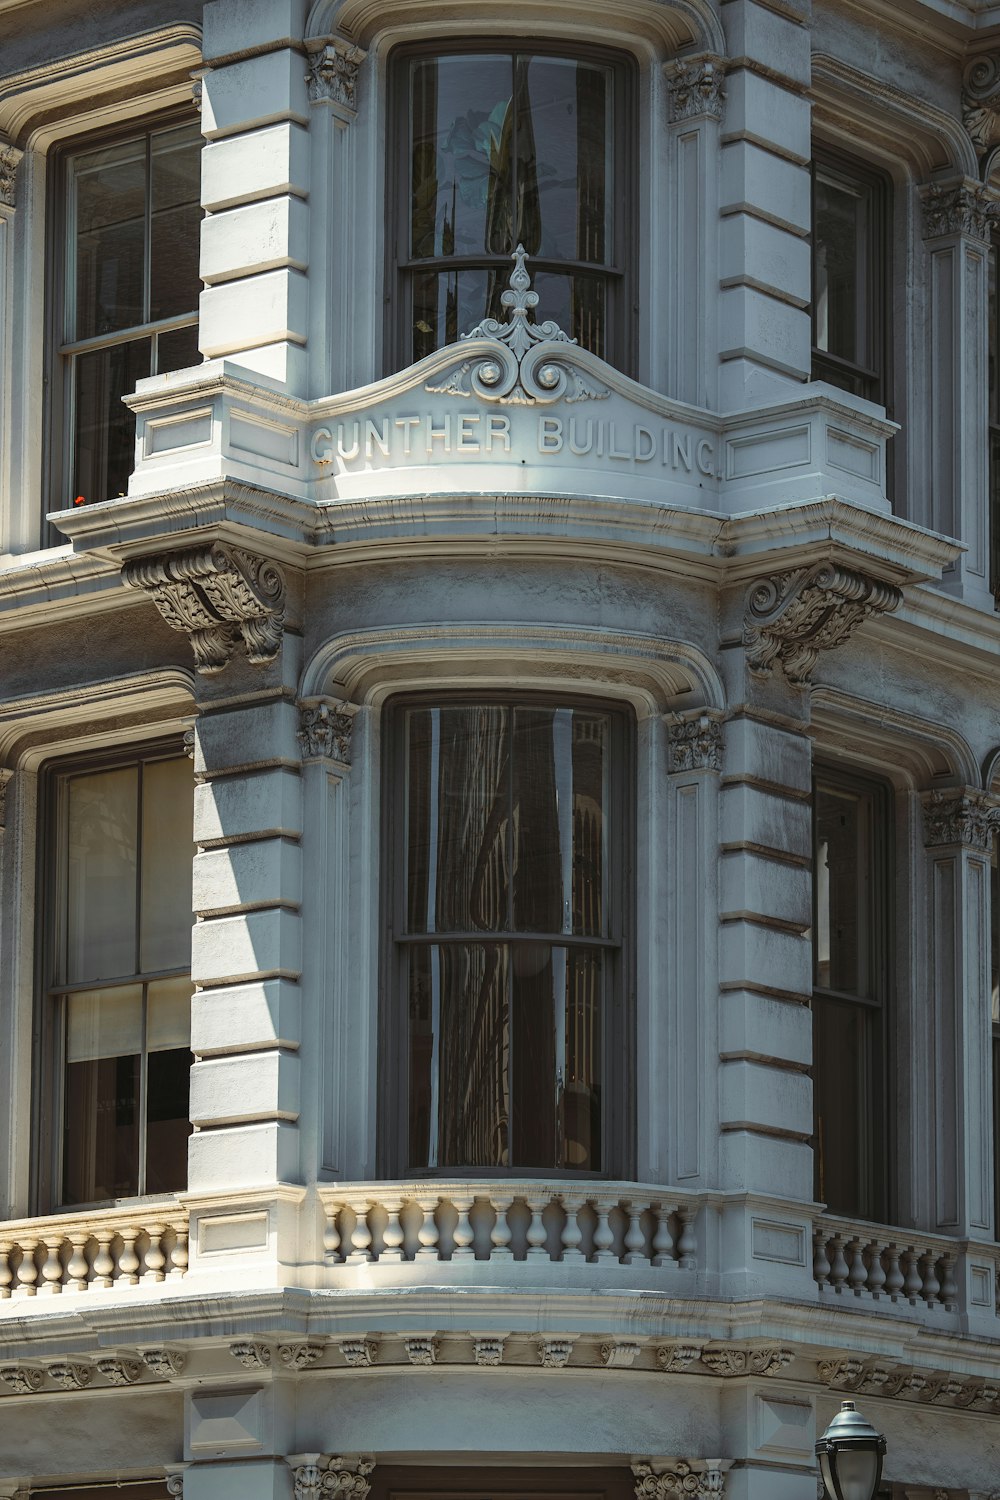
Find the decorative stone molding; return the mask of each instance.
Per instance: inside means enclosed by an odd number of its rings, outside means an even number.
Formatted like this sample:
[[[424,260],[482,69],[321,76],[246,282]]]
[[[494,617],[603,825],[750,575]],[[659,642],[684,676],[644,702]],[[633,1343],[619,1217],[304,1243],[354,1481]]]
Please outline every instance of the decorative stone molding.
[[[676,1373],[686,1369],[695,1363],[701,1358],[702,1350],[700,1346],[688,1345],[678,1345],[671,1347],[663,1347],[657,1350],[657,1362],[661,1370],[667,1373]]]
[[[205,676],[220,672],[231,658],[238,632],[242,636],[249,661],[259,665],[273,660],[281,647],[284,613],[285,585],[281,568],[267,560],[218,542],[206,546],[133,559],[125,563],[121,574],[126,585],[147,591],[166,623],[190,638],[197,671]]]
[[[186,1363],[186,1356],[183,1352],[162,1348],[143,1350],[142,1358],[149,1369],[155,1374],[166,1379],[171,1379],[181,1374]]]
[[[923,189],[924,239],[931,239],[962,234],[981,241],[989,241],[991,222],[995,212],[993,200],[980,184],[960,184],[946,187],[933,186]]]
[[[721,771],[722,730],[717,713],[702,709],[672,716],[668,721],[668,769],[671,774],[696,770]]]
[[[724,1475],[721,1468],[722,1460],[689,1461],[681,1459],[661,1471],[655,1471],[649,1462],[638,1462],[631,1465],[635,1481],[636,1500],[702,1500],[709,1496],[718,1496],[724,1494]]]
[[[13,773],[10,769],[0,768],[0,833],[6,828],[7,807],[8,793],[13,777]]]
[[[7,1365],[0,1367],[0,1380],[10,1387],[16,1394],[29,1395],[37,1392],[41,1387],[43,1380],[43,1372],[35,1367],[24,1365]]]
[[[902,600],[901,591],[893,585],[832,562],[823,562],[813,567],[776,574],[755,582],[748,591],[743,638],[749,671],[762,678],[769,675],[776,661],[780,663],[788,680],[797,687],[805,684],[820,652],[841,645],[868,616],[894,611]]]
[[[670,118],[675,123],[705,117],[721,121],[726,93],[724,86],[725,58],[712,54],[702,54],[698,56],[668,61],[664,66],[668,89]]]
[[[327,759],[347,766],[351,765],[351,747],[354,719],[358,711],[357,705],[340,700],[323,698],[300,701],[300,728],[297,735],[304,760]]]
[[[780,1348],[746,1349],[729,1347],[704,1350],[701,1355],[702,1362],[716,1375],[728,1378],[743,1375],[771,1376],[777,1374],[795,1358],[792,1350]]]
[[[93,1379],[93,1369],[89,1364],[73,1361],[63,1361],[49,1366],[48,1375],[59,1387],[65,1390],[78,1390],[87,1387]]]
[[[980,159],[995,146],[1000,145],[1000,54],[986,54],[972,59],[964,69],[962,87],[962,111],[963,123]]]
[[[165,1479],[166,1487],[169,1494],[177,1498],[177,1500],[183,1500],[184,1478],[183,1470],[175,1470],[166,1474]]]
[[[994,835],[1000,825],[1000,810],[994,797],[969,787],[960,792],[940,790],[923,793],[922,800],[924,819],[924,839],[926,847],[961,845],[982,854],[989,853]]]
[[[280,1362],[287,1368],[296,1371],[302,1371],[319,1361],[324,1351],[324,1344],[310,1341],[280,1344],[277,1351]]]
[[[635,1362],[641,1352],[639,1343],[632,1341],[616,1341],[601,1345],[601,1358],[604,1365],[608,1368],[630,1368]]]
[[[329,1500],[353,1497],[357,1500],[365,1500],[371,1487],[370,1476],[375,1466],[374,1459],[367,1457],[348,1458],[341,1456],[311,1455],[306,1463],[288,1459],[293,1470],[294,1500]]]
[[[538,1342],[538,1350],[540,1362],[543,1368],[562,1368],[568,1363],[572,1350],[573,1340],[554,1338],[544,1338]]]
[[[195,730],[193,726],[189,726],[184,732],[183,737],[183,745],[185,754],[189,759],[194,760],[196,740]]]
[[[109,1384],[117,1386],[131,1385],[138,1381],[142,1372],[142,1364],[138,1359],[127,1356],[101,1358],[97,1362],[97,1369]]]
[[[353,117],[357,108],[357,83],[360,66],[367,54],[364,50],[340,37],[330,37],[321,49],[310,54],[306,79],[310,101],[329,103],[337,107],[349,117]]]
[[[0,204],[13,209],[16,205],[16,172],[23,155],[21,150],[6,142],[0,141]]]
[[[272,1357],[271,1349],[265,1344],[255,1341],[241,1341],[230,1344],[230,1354],[245,1368],[251,1370],[265,1370],[271,1365]]]
[[[505,1340],[504,1336],[485,1336],[474,1339],[474,1356],[476,1364],[482,1366],[499,1366],[503,1359]]]
[[[846,1358],[841,1360],[819,1361],[817,1368],[818,1379],[824,1384],[834,1389],[847,1390],[854,1389],[864,1370],[863,1361],[855,1358]]]
[[[378,1345],[376,1341],[363,1338],[344,1338],[339,1345],[341,1354],[347,1364],[353,1367],[371,1367],[377,1362]]]
[[[409,1362],[416,1366],[430,1366],[436,1362],[439,1345],[437,1340],[429,1336],[416,1336],[404,1340],[404,1345]]]
[[[515,264],[500,303],[506,311],[506,322],[488,317],[462,337],[462,341],[489,340],[495,349],[469,358],[424,385],[429,393],[468,397],[472,395],[500,404],[528,405],[545,404],[564,398],[568,403],[609,397],[609,388],[577,367],[551,357],[540,346],[549,342],[576,344],[552,319],[539,323],[529,323],[529,314],[539,303],[539,294],[531,289],[525,249],[520,243],[512,255]]]

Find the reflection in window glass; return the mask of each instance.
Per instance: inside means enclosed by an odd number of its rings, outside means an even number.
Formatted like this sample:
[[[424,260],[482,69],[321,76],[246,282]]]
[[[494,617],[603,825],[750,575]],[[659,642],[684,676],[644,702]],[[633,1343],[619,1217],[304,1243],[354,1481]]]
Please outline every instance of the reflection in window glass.
[[[879,177],[847,159],[820,158],[813,162],[812,197],[812,306],[813,376],[873,401],[887,404],[885,332],[884,327],[887,270],[885,225],[888,189]]]
[[[406,954],[409,1051],[409,1164],[413,1167],[528,1167],[601,1171],[604,1151],[603,1081],[611,932],[607,881],[611,715],[591,710],[497,704],[456,704],[449,707],[405,710],[405,930],[399,938]]]

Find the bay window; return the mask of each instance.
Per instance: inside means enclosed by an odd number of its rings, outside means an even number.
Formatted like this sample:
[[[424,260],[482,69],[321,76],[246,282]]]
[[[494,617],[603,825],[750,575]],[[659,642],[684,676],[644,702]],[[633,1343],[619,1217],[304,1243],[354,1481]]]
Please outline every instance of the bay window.
[[[398,1112],[390,1155],[397,1166],[416,1172],[472,1168],[489,1171],[542,1170],[610,1175],[624,1170],[629,1154],[625,1103],[629,1066],[627,914],[627,778],[629,723],[624,714],[600,706],[548,704],[523,699],[400,704],[392,712],[393,870],[387,1018]]]

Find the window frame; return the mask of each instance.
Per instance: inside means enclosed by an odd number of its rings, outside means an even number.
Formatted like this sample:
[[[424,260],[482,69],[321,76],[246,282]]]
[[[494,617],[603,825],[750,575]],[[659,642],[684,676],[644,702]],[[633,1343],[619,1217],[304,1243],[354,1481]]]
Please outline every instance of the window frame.
[[[49,1213],[75,1213],[111,1209],[117,1205],[169,1201],[175,1193],[139,1193],[123,1198],[68,1204],[62,1202],[62,1138],[65,1104],[65,1063],[61,997],[73,990],[150,984],[162,978],[191,976],[191,965],[75,985],[61,984],[57,976],[63,941],[61,929],[65,916],[64,858],[60,841],[66,834],[65,809],[66,791],[70,778],[185,757],[183,742],[173,735],[127,745],[105,747],[48,761],[40,770],[36,895],[35,956],[36,994],[33,1031],[33,1138],[35,1145],[33,1194],[38,1211]],[[141,783],[140,779],[140,824],[137,845],[137,872],[141,855]]]
[[[995,608],[1000,609],[1000,228],[993,226],[987,252],[987,354],[988,364],[987,387],[987,501],[989,536],[989,586],[994,596]]]
[[[382,942],[379,956],[377,1174],[383,1180],[399,1179],[437,1181],[466,1176],[495,1181],[563,1178],[581,1181],[634,1180],[636,1156],[635,1054],[636,1048],[636,973],[635,882],[637,836],[636,815],[636,720],[632,705],[622,700],[559,692],[471,690],[407,691],[392,695],[383,706],[382,808],[380,901]],[[593,1171],[556,1167],[413,1167],[409,1161],[409,1048],[407,967],[401,951],[410,945],[397,941],[395,919],[405,911],[405,710],[415,708],[433,709],[474,704],[494,704],[507,707],[570,708],[609,714],[611,725],[608,795],[608,893],[617,940],[599,940],[617,955],[605,989],[611,1000],[604,1015],[602,1090],[602,1170]],[[497,942],[512,942],[512,933],[497,934]]]
[[[106,128],[68,137],[55,146],[50,155],[46,196],[46,278],[45,347],[46,399],[43,420],[42,493],[50,510],[66,509],[74,501],[70,493],[74,480],[74,447],[76,415],[71,364],[77,357],[111,346],[148,339],[156,340],[160,335],[199,326],[199,305],[192,313],[131,326],[83,340],[66,338],[70,310],[75,304],[75,289],[68,286],[72,224],[70,164],[74,157],[144,138],[148,171],[152,135],[185,125],[201,126],[197,110],[187,102],[152,114],[124,119]],[[44,545],[60,545],[65,538],[43,516]],[[144,245],[144,279],[149,280],[150,246]],[[97,497],[87,496],[88,503],[94,503]]]
[[[850,772],[840,766],[819,761],[813,765],[811,799],[812,855],[812,979],[810,1008],[815,1016],[817,1003],[828,999],[838,1004],[852,1004],[877,1018],[872,1028],[874,1045],[868,1085],[873,1100],[881,1098],[881,1107],[867,1114],[866,1158],[861,1164],[858,1198],[868,1208],[846,1209],[827,1203],[827,1212],[834,1216],[860,1218],[877,1223],[892,1223],[896,1187],[894,1119],[895,1073],[893,964],[895,921],[893,843],[895,834],[892,786],[880,777]],[[873,998],[859,997],[840,990],[819,987],[816,981],[817,905],[817,788],[821,785],[840,792],[870,797],[872,807],[870,949]],[[814,1190],[820,1202],[821,1153],[816,1092],[815,1018],[812,1026],[813,1048],[810,1076],[813,1081],[813,1111]]]
[[[486,54],[546,56],[573,61],[594,61],[613,68],[615,76],[615,138],[613,146],[616,190],[612,197],[614,258],[601,271],[589,263],[528,258],[527,268],[534,284],[534,272],[563,268],[570,274],[577,268],[604,279],[607,288],[606,315],[609,334],[604,360],[626,375],[634,375],[638,335],[638,236],[628,230],[638,219],[638,64],[633,54],[623,49],[608,49],[584,42],[567,47],[549,39],[493,34],[480,37],[440,37],[433,40],[401,43],[391,49],[386,66],[388,135],[386,161],[387,201],[395,205],[385,238],[386,317],[383,339],[384,374],[398,373],[412,364],[407,335],[412,317],[411,273],[423,266],[429,269],[482,267],[491,257],[434,257],[412,262],[409,253],[409,104],[405,71],[410,59]],[[505,276],[512,268],[511,256],[493,256]],[[543,320],[551,314],[540,304],[537,315]]]
[[[810,210],[811,281],[810,286],[811,357],[811,379],[825,381],[884,407],[888,416],[892,415],[891,258],[892,185],[888,176],[862,160],[817,140],[813,142],[810,166],[811,199]],[[863,292],[870,303],[866,323],[868,364],[860,364],[819,349],[816,342],[817,282],[816,182],[818,173],[838,181],[852,191],[863,190],[870,204],[871,234],[866,260]]]

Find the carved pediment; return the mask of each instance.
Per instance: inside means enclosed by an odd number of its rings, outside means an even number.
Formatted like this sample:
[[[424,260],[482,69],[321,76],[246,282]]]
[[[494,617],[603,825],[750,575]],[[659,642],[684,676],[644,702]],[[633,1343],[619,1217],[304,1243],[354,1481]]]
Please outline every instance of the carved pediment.
[[[768,676],[776,662],[781,665],[789,681],[798,687],[806,682],[821,650],[830,650],[847,640],[866,617],[895,610],[903,598],[899,588],[832,562],[823,562],[813,567],[776,574],[754,583],[748,592],[743,636],[749,670],[757,676]]]

